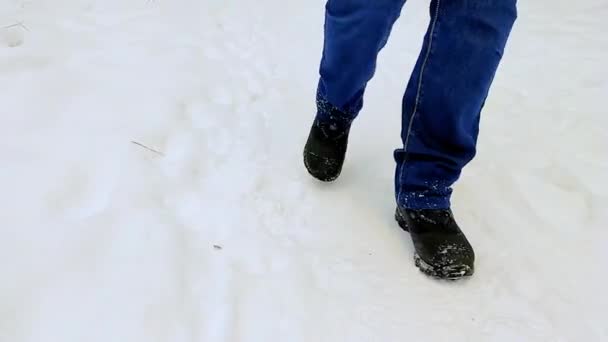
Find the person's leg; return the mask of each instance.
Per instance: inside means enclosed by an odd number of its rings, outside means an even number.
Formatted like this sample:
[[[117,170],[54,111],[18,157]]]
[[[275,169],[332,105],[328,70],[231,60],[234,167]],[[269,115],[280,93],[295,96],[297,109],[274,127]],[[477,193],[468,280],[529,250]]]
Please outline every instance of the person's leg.
[[[326,7],[324,32],[324,44],[320,68],[320,76],[317,93],[318,117],[322,120],[329,119],[332,111],[344,114],[345,121],[352,121],[362,108],[364,91],[368,82],[373,76],[375,72],[377,56],[386,43],[393,25],[399,16],[405,0],[327,0]]]
[[[402,132],[403,148],[394,151],[397,164],[395,177],[396,199],[400,207],[412,209],[444,209],[450,207],[451,186],[459,178],[462,168],[475,156],[480,114],[502,55],[513,24],[517,15],[516,0],[432,0],[431,5],[431,20],[420,55],[407,87],[403,100],[403,127]]]
[[[323,181],[333,181],[339,176],[345,159],[349,132],[351,124],[363,106],[363,95],[368,81],[372,78],[375,71],[377,55],[386,43],[392,27],[399,15],[405,0],[328,0],[326,5],[324,46],[320,67],[320,76],[317,92],[317,112],[304,151],[304,163],[309,173],[314,177]]]

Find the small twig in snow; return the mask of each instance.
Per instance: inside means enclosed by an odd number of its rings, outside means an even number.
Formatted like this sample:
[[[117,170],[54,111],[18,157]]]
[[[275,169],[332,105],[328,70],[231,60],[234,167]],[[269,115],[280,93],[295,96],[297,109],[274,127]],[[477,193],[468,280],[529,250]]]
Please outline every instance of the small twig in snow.
[[[152,152],[157,154],[161,156],[163,156],[165,155],[161,152],[136,141],[132,141],[130,142],[141,147]]]
[[[24,24],[23,22],[17,22],[17,23],[3,27],[3,29],[7,29],[15,27],[20,27],[27,31],[30,31]]]

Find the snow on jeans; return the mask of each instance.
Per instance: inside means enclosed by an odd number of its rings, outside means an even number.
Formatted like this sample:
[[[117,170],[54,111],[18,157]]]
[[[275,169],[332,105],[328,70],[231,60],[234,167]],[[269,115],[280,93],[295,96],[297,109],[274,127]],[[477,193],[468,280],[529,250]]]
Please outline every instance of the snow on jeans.
[[[451,186],[459,178],[462,168],[475,156],[480,115],[513,25],[517,17],[516,0],[432,0],[430,4],[430,21],[417,62],[407,85],[402,102],[402,135],[403,147],[394,151],[396,164],[395,189],[397,204],[414,209],[445,208],[450,206]],[[330,121],[331,108],[336,108],[347,115],[341,120],[349,122],[355,119],[362,107],[365,88],[375,71],[377,54],[385,46],[393,25],[399,16],[405,0],[327,0],[325,16],[325,34],[317,96],[317,119]]]

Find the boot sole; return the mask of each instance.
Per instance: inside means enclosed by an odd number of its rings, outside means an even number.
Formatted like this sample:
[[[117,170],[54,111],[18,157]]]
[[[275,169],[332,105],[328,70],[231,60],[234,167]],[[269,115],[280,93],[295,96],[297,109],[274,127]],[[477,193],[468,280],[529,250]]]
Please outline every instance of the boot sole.
[[[469,265],[458,265],[442,267],[436,267],[426,262],[420,257],[418,253],[414,253],[414,261],[415,265],[420,271],[429,276],[437,279],[454,280],[462,279],[473,275],[473,271]],[[395,219],[399,226],[405,231],[409,233],[409,228],[406,221],[397,209],[395,215]]]

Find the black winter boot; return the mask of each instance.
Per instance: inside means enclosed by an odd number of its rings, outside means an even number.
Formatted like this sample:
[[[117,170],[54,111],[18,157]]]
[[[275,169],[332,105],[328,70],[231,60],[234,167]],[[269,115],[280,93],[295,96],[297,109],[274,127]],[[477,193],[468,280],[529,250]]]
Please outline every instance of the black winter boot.
[[[345,158],[347,147],[350,128],[350,122],[334,120],[330,120],[323,122],[316,118],[311,128],[307,142],[304,149],[304,164],[310,174],[314,177],[324,182],[334,181],[340,175]]]
[[[450,209],[443,209],[413,210],[398,207],[395,216],[399,226],[410,233],[415,249],[415,265],[423,272],[433,277],[445,279],[457,279],[473,275],[475,255],[472,247],[456,222]]]

